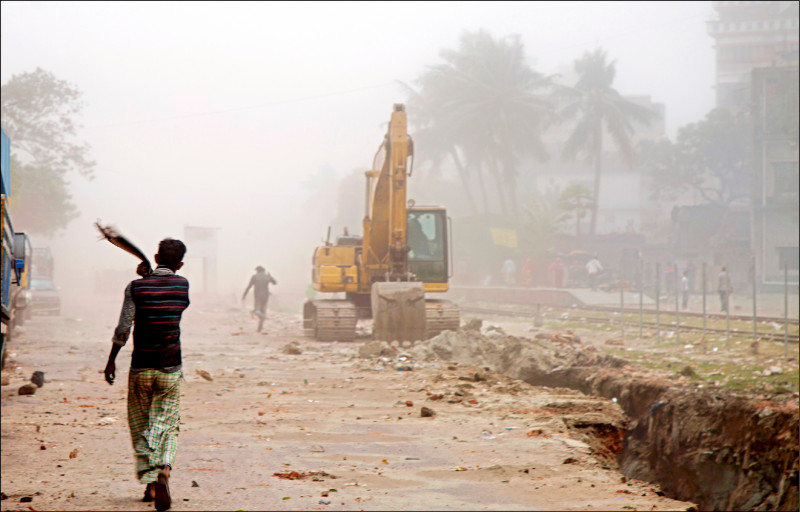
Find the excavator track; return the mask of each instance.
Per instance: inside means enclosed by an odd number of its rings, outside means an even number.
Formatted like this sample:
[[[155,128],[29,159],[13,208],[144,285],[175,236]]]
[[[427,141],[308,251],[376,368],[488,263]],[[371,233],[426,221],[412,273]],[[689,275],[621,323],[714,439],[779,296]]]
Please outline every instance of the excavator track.
[[[446,330],[457,331],[460,326],[460,315],[458,306],[452,302],[447,300],[436,300],[430,299],[425,301],[426,313],[425,317],[427,338],[431,338]]]
[[[354,341],[355,335],[357,318],[355,305],[347,300],[316,300],[305,303],[304,308],[304,328],[305,334],[319,341]]]

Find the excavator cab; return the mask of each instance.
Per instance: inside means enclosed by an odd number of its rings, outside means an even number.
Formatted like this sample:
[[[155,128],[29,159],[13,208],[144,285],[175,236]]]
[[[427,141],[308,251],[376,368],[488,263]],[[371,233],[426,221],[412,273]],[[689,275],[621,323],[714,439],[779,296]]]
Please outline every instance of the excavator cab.
[[[446,212],[443,208],[431,207],[416,207],[408,209],[407,218],[407,244],[410,248],[408,255],[409,271],[416,275],[417,280],[426,283],[440,283],[435,288],[447,283],[449,274],[449,253]]]

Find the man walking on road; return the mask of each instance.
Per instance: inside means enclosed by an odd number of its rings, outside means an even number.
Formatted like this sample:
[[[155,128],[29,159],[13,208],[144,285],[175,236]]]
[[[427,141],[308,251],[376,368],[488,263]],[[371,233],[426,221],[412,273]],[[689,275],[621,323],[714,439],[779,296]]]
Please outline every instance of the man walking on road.
[[[270,292],[269,291],[269,283],[277,285],[276,281],[269,272],[265,272],[264,266],[256,266],[256,274],[253,275],[242,297],[242,301],[244,301],[248,292],[252,286],[254,290],[254,309],[251,313],[257,315],[259,319],[257,331],[261,332],[264,320],[267,316],[266,310]]]
[[[135,456],[137,477],[146,487],[143,502],[155,501],[156,510],[161,511],[171,508],[171,498],[168,483],[176,454],[180,419],[180,381],[183,377],[180,338],[180,322],[182,313],[189,305],[188,280],[174,273],[183,266],[182,260],[187,249],[181,241],[168,238],[161,241],[155,259],[157,268],[145,277],[130,282],[127,287],[118,325],[112,339],[112,347],[104,373],[107,382],[113,385],[116,371],[115,361],[117,354],[126,343],[133,325],[133,351],[128,385],[127,414]]]

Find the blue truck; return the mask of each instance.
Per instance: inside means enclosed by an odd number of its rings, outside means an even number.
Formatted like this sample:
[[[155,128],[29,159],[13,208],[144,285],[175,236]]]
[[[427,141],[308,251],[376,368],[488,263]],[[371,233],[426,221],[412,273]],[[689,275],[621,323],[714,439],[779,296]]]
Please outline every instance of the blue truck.
[[[1,259],[0,264],[0,367],[4,367],[6,359],[6,349],[10,341],[14,326],[17,299],[20,293],[24,291],[27,284],[26,264],[29,264],[31,252],[29,239],[24,233],[15,233],[8,209],[8,205],[10,193],[10,140],[4,130],[0,129],[0,223],[2,227],[0,242]],[[25,301],[19,301],[20,306]]]

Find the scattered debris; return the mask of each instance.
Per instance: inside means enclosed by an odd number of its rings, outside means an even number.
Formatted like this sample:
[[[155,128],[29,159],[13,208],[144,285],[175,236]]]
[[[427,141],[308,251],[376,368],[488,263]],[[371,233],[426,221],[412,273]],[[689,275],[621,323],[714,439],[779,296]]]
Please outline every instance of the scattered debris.
[[[194,480],[192,480],[192,484],[191,487],[200,487],[198,483]]]
[[[69,453],[69,459],[73,459],[77,457],[79,452],[78,448],[74,449]]]
[[[39,389],[33,384],[25,384],[19,388],[18,393],[20,395],[31,395],[35,394],[37,389]]]
[[[38,387],[40,388],[44,386],[43,385],[45,381],[44,376],[44,372],[40,371],[35,371],[32,375],[30,381]]]
[[[277,472],[272,475],[281,479],[294,480],[299,480],[311,477],[313,481],[323,481],[321,477],[326,477],[334,479],[337,477],[328,473],[324,471],[310,472],[300,472],[292,470],[293,471]]]
[[[362,344],[358,349],[358,357],[365,359],[379,357],[392,357],[396,354],[396,350],[389,344],[384,341],[372,341]]]
[[[204,370],[196,369],[196,373],[202,377],[204,379],[208,381],[213,381],[212,377],[208,372]]]
[[[292,341],[282,347],[281,352],[285,354],[294,355],[298,355],[302,354],[302,350],[301,350],[297,341]]]
[[[472,319],[466,323],[463,327],[463,330],[476,331],[480,331],[482,327],[483,321],[482,319]]]
[[[108,416],[103,418],[96,424],[99,426],[105,426],[115,422],[116,418]]]
[[[551,437],[551,435],[546,433],[541,429],[534,429],[526,433],[527,438],[528,437],[543,437],[547,438]]]
[[[420,413],[421,417],[432,417],[436,414],[435,411],[427,407],[422,407]]]

